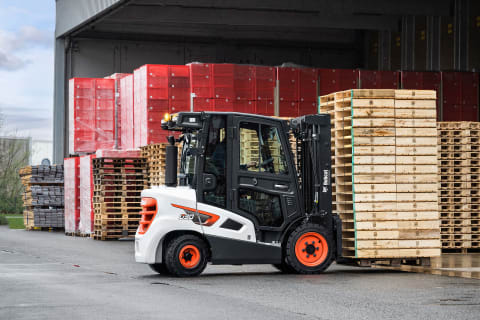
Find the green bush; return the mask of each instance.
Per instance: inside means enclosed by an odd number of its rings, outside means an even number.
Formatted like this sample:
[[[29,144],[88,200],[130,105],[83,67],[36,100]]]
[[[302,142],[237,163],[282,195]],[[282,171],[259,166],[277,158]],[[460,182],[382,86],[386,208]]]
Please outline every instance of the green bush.
[[[4,214],[0,214],[0,225],[7,225],[8,223],[8,221]]]

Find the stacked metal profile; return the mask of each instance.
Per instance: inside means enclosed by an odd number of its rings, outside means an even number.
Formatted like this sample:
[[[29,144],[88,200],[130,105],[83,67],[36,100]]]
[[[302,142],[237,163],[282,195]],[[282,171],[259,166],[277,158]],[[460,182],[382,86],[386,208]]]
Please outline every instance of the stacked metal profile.
[[[22,168],[19,172],[24,188],[24,195],[23,199],[24,205],[24,225],[28,231],[37,227],[64,228],[64,191],[63,187],[64,177],[63,165],[51,166],[40,165],[38,166],[29,166]]]
[[[440,181],[439,182],[439,207],[441,223],[441,229],[442,249],[446,251],[468,251],[480,248],[480,122],[438,122],[438,131],[439,156],[438,160]]]
[[[133,237],[138,227],[141,208],[140,204],[141,198],[141,191],[148,188],[146,159],[138,157],[122,157],[124,158],[101,157],[98,153],[96,158],[92,160],[94,189],[93,194],[94,226],[94,239],[101,240],[117,239],[127,237]]]
[[[335,187],[334,185],[335,211],[343,220],[343,256],[347,258],[361,258],[374,260],[387,259],[411,259],[436,256],[440,254],[436,164],[436,120],[435,101],[436,93],[432,91],[378,89],[374,90],[359,89],[340,92],[320,97],[320,111],[332,115],[332,144]]]

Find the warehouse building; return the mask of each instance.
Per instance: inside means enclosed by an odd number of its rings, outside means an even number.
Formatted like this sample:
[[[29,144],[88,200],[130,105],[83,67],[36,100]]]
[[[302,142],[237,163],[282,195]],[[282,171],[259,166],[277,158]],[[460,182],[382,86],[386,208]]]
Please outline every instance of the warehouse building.
[[[55,58],[54,137],[54,162],[61,163],[68,152],[68,80],[74,77],[103,77],[115,73],[131,72],[143,64],[185,64],[193,61],[269,65],[279,65],[286,62],[318,68],[421,71],[478,71],[480,67],[480,2],[472,0],[375,0],[365,1],[343,0],[306,0],[302,1],[280,0],[253,1],[169,0],[57,0]],[[473,101],[469,101],[469,120],[478,120],[478,85],[469,94]],[[455,77],[442,90],[462,90]],[[440,117],[457,112],[444,107]],[[478,72],[470,79],[478,82]]]

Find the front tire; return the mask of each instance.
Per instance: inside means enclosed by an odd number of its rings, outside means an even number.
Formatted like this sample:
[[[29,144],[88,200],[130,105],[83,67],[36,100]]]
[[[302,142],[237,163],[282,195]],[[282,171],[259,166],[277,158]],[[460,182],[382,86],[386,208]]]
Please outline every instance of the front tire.
[[[286,243],[285,258],[287,263],[295,272],[303,274],[314,274],[321,273],[329,267],[333,261],[333,240],[331,233],[324,227],[320,225],[311,223],[307,223],[299,226],[290,234]]]
[[[207,246],[202,239],[194,235],[182,235],[169,242],[166,249],[165,260],[165,265],[171,275],[179,277],[184,277],[197,276],[201,274],[207,265]]]

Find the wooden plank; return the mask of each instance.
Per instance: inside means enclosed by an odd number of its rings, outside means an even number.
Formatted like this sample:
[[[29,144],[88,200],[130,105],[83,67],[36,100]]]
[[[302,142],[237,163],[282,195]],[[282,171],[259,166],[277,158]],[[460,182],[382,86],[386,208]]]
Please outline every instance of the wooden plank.
[[[356,246],[358,250],[369,249],[394,249],[417,248],[434,248],[438,249],[440,246],[440,239],[415,240],[398,240],[393,239],[389,240],[360,240],[356,242]]]
[[[395,103],[395,108],[398,109],[407,109],[411,108],[424,109],[435,109],[436,107],[436,100],[396,100]]]
[[[396,210],[399,211],[409,211],[407,212],[416,211],[434,211],[438,210],[438,205],[437,201],[427,202],[423,202],[418,201],[414,202],[397,202],[396,206]]]
[[[396,155],[402,156],[427,155],[432,155],[437,156],[437,147],[436,145],[430,146],[398,146],[398,144],[395,148]]]
[[[436,119],[436,109],[395,109],[395,118],[398,119]]]
[[[395,193],[355,193],[353,199],[354,202],[355,200],[355,204],[361,203],[382,202],[393,202],[397,200],[397,194]]]
[[[437,158],[435,155],[429,156],[416,156],[418,155],[412,156],[399,156],[397,155],[395,160],[396,164],[422,164],[437,165]]]
[[[353,127],[368,127],[372,128],[389,127],[395,127],[396,121],[395,119],[387,119],[379,118],[381,119],[373,118],[363,118],[361,119],[355,118],[351,120],[352,126]]]
[[[387,127],[382,127],[378,128],[353,128],[352,131],[354,137],[380,137],[389,136],[393,137],[396,135],[396,131],[394,127],[389,128]]]
[[[422,165],[418,164],[410,165],[403,165],[397,164],[396,167],[396,171],[394,171],[398,174],[435,174],[439,171],[437,165]]]
[[[354,165],[371,164],[395,164],[396,162],[396,156],[359,156],[355,155],[353,158]]]
[[[354,89],[352,90],[352,94],[354,98],[394,98],[395,96],[395,90],[391,89]]]
[[[394,174],[395,172],[395,165],[355,165],[354,169],[354,173],[355,175],[360,174],[372,174],[377,173],[390,174]]]
[[[402,99],[419,100],[423,99],[436,100],[437,96],[435,90],[418,90],[400,89],[396,89],[395,92],[394,97],[399,100]]]
[[[394,146],[355,146],[355,155],[394,155],[396,152],[396,147]]]
[[[436,239],[440,238],[440,232],[438,228],[433,229],[417,230],[399,230],[377,231],[357,231],[356,233],[357,239],[364,240],[373,239],[418,239]]]
[[[357,108],[377,107],[381,107],[383,109],[390,109],[389,113],[391,113],[393,118],[395,104],[395,100],[393,99],[355,99],[355,98],[351,100],[351,106],[353,106],[354,110]]]
[[[409,183],[405,184],[396,184],[396,191],[401,193],[404,192],[428,192],[437,193],[438,187],[439,186],[435,183],[429,183],[425,184],[421,183]],[[357,186],[355,189],[357,190]]]
[[[406,127],[427,128],[429,127],[436,128],[436,119],[395,119],[395,127],[399,128]]]
[[[395,142],[396,146],[412,147],[413,146],[437,146],[437,139],[434,137],[396,137]]]
[[[371,250],[367,249],[357,251],[357,258],[392,258],[425,257],[429,257],[440,256],[441,252],[440,248],[436,249],[381,249]]]
[[[396,128],[395,133],[396,137],[437,137],[437,129],[435,128],[418,128],[414,127],[416,128]]]
[[[356,194],[365,193],[375,192],[380,193],[392,193],[397,191],[397,185],[395,184],[391,184],[369,183],[363,184],[359,183],[355,183],[355,192]]]
[[[432,201],[436,202],[438,201],[438,197],[437,192],[424,192],[426,193],[418,192],[409,192],[407,193],[397,193],[397,201]]]
[[[395,145],[395,137],[355,137],[354,140],[354,146],[370,146],[374,145],[381,146],[390,146]]]
[[[355,175],[354,179],[355,183],[356,186],[362,184],[395,184],[396,180],[395,178],[395,174],[375,174],[371,175],[365,174],[361,174],[363,175]]]
[[[356,221],[385,221],[408,220],[433,220],[437,221],[439,219],[439,215],[437,211],[433,211],[429,212],[430,211],[421,212],[423,211],[401,212],[394,211],[384,212],[359,212],[355,212],[355,217]]]
[[[438,177],[437,173],[423,174],[419,172],[412,174],[411,172],[408,174],[397,174],[395,180],[397,184],[402,184],[407,183],[405,184],[418,183],[437,183],[438,181]]]

